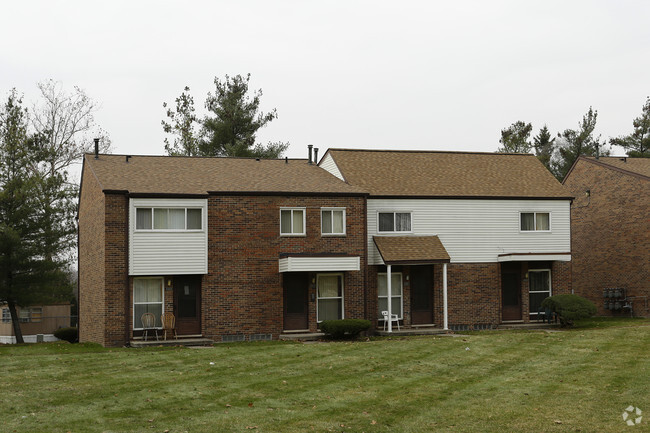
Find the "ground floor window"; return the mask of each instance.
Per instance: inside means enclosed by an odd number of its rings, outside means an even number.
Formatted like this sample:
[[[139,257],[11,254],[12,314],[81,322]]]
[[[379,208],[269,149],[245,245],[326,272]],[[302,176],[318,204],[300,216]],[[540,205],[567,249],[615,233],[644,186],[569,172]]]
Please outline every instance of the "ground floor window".
[[[161,316],[163,312],[163,278],[136,278],[133,283],[134,289],[134,296],[133,294],[134,305],[133,309],[134,313],[133,323],[135,329],[143,329],[141,318],[144,313],[153,313],[156,318],[156,326],[161,326]]]
[[[2,322],[5,323],[10,323],[11,321],[11,316],[9,308],[3,308],[2,311]]]
[[[530,315],[537,315],[542,302],[545,298],[551,296],[551,269],[531,269],[528,271],[529,281],[529,297]]]
[[[391,274],[391,304],[392,314],[398,314],[399,319],[403,319],[403,301],[402,278],[402,273],[396,272]],[[382,318],[381,311],[388,311],[388,298],[387,273],[378,273],[378,318]]]
[[[344,315],[343,306],[343,274],[317,274],[317,321],[320,322],[326,320],[334,320],[343,319]]]

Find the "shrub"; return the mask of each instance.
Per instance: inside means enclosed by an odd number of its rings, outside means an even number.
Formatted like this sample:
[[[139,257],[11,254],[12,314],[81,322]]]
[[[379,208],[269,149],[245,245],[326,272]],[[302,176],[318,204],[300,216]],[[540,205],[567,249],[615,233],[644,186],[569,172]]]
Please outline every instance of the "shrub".
[[[370,320],[356,319],[343,319],[341,320],[329,320],[321,322],[320,327],[322,332],[334,339],[341,339],[347,337],[352,338],[356,338],[360,333],[369,329],[371,325]]]
[[[560,295],[556,295],[546,298],[542,303],[543,308],[548,309],[557,314],[560,320],[561,326],[572,326],[574,321],[576,320],[590,317],[596,314],[597,310],[596,306],[590,301],[577,295],[571,294],[562,294]]]
[[[78,329],[75,327],[67,327],[65,328],[60,328],[54,331],[54,336],[61,340],[67,341],[71,343],[76,343],[78,340]]]

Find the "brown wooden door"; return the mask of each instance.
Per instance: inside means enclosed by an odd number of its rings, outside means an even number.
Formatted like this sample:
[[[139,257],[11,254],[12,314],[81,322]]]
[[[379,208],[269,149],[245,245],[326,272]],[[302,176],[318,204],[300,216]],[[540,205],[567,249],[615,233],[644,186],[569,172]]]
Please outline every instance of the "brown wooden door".
[[[521,292],[520,281],[520,272],[506,272],[501,275],[502,281],[502,320],[506,321],[511,320],[522,320]]]
[[[283,277],[284,297],[284,330],[305,330],[309,328],[308,323],[308,297],[309,281],[308,274],[304,273],[284,273]]]
[[[201,318],[200,314],[201,310],[201,279],[197,276],[174,277],[174,314],[176,318],[176,329],[178,335],[201,335]]]
[[[412,324],[430,324],[434,323],[433,316],[433,265],[420,265],[418,266],[411,266],[410,271],[411,301],[411,320]]]

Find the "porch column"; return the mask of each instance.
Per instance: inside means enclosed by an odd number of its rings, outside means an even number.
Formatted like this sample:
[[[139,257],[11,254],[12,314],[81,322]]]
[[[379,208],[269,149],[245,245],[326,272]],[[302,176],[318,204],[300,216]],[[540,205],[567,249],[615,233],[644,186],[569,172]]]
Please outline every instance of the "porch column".
[[[392,295],[391,280],[392,280],[391,273],[391,265],[387,265],[387,290],[388,304],[387,308],[388,314],[387,321],[388,319],[388,324],[387,331],[392,334],[392,298],[391,300]]]
[[[448,307],[447,284],[447,263],[443,263],[443,302],[444,330],[448,330]]]

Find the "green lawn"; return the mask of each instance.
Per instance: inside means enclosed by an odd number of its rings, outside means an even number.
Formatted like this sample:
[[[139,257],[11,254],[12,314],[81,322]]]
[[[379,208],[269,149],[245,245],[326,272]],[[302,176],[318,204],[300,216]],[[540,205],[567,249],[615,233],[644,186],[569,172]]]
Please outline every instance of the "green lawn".
[[[0,386],[0,432],[246,432],[429,432],[596,432],[647,431],[649,420],[644,417],[641,425],[627,427],[621,416],[628,405],[639,406],[650,419],[650,321],[641,319],[584,321],[579,327],[566,331],[484,331],[458,337],[377,338],[369,341],[302,344],[277,342],[221,344],[209,349],[105,349],[92,345],[48,344],[0,347],[0,364],[3,377]]]

